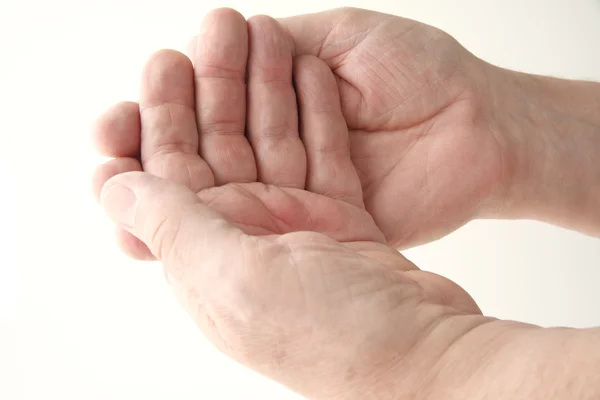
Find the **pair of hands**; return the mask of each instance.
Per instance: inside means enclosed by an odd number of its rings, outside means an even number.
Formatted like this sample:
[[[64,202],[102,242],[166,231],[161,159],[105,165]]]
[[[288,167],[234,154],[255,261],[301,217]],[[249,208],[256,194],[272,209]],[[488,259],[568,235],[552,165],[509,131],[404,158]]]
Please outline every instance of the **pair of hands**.
[[[95,138],[99,151],[115,158],[96,169],[94,188],[109,216],[117,222],[119,241],[126,252],[137,259],[161,259],[178,298],[214,344],[234,358],[311,398],[396,398],[413,393],[437,393],[433,381],[451,380],[447,370],[450,355],[476,360],[463,353],[465,337],[486,352],[501,323],[484,318],[475,303],[460,287],[441,277],[419,270],[391,247],[405,247],[441,237],[499,204],[508,182],[506,145],[492,132],[486,118],[485,65],[441,31],[416,22],[363,10],[345,9],[277,21],[263,15],[246,20],[234,10],[222,9],[210,12],[189,48],[189,58],[174,51],[159,51],[148,61],[144,74],[139,103],[120,103],[105,113],[96,123]]]

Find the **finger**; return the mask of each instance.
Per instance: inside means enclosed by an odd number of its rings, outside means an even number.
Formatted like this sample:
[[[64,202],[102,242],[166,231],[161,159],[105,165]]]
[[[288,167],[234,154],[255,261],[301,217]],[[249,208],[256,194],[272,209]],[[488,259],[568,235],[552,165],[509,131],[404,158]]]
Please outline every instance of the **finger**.
[[[95,122],[92,129],[92,141],[97,151],[103,155],[113,157],[135,157],[139,156],[140,150],[140,124],[139,107],[137,103],[131,102],[121,102],[111,107],[98,118]]]
[[[156,259],[144,242],[143,242],[131,233],[120,226],[115,226],[115,237],[117,244],[122,252],[129,257],[135,260],[142,261],[154,261]]]
[[[363,210],[351,204],[334,200],[332,198],[316,194],[305,190],[274,187],[257,183],[239,186],[216,187],[200,192],[198,196],[202,202],[250,235],[271,235],[275,233],[281,235],[293,232],[306,231],[322,233],[339,242],[371,241],[385,243],[385,238],[376,226],[371,216]],[[252,210],[252,212],[240,213],[240,210]]]
[[[192,43],[189,52],[193,58],[196,90],[196,115],[200,138],[200,154],[213,171],[216,184],[251,182],[256,181],[257,174],[255,161],[251,146],[245,136],[246,108],[246,90],[245,79],[248,50],[248,37],[246,19],[235,10],[223,8],[212,11],[204,19],[200,33]]]
[[[114,176],[122,173],[134,171],[142,171],[142,167],[139,161],[134,158],[123,157],[121,158],[116,158],[108,161],[98,166],[92,174],[92,191],[95,198],[98,202],[100,199],[100,195],[102,188],[107,181]]]
[[[143,75],[140,98],[141,128],[141,157],[144,170],[160,177],[184,184],[193,190],[197,191],[214,185],[214,179],[211,170],[198,153],[198,136],[195,119],[194,98],[194,81],[193,68],[189,59],[178,51],[164,50],[154,54],[146,65]]]
[[[116,158],[105,163],[97,167],[92,176],[92,188],[94,196],[100,202],[100,194],[103,186],[112,177],[122,173],[134,171],[142,171],[141,163],[137,159],[129,158]],[[116,227],[115,232],[116,239],[119,246],[124,253],[130,257],[139,260],[150,260],[154,259],[151,253],[144,243],[127,231],[120,227]]]
[[[115,222],[145,243],[155,257],[163,262],[167,268],[169,275],[180,281],[191,279],[197,281],[195,274],[200,270],[204,270],[211,267],[220,268],[231,262],[232,249],[239,249],[246,237],[239,229],[233,227],[220,216],[201,203],[197,195],[184,186],[141,172],[131,172],[113,177],[104,185],[101,195],[101,202],[106,212]]]
[[[292,83],[292,47],[288,37],[276,21],[267,16],[256,16],[248,20],[249,44],[248,71],[248,113],[247,122],[248,134],[257,162],[259,180],[264,183],[297,188],[304,188],[306,171],[306,157],[303,145],[298,134],[297,104]]]
[[[186,54],[194,66],[195,67],[194,63],[196,51],[198,35],[195,35],[190,38],[186,47]]]
[[[363,207],[362,191],[360,181],[351,159],[348,130],[341,108],[337,84],[332,71],[323,61],[313,56],[301,56],[296,58],[294,66],[294,77],[300,115],[301,136],[306,150],[307,158],[307,167],[306,190],[348,202],[359,207]]]
[[[310,55],[317,56],[326,62],[330,68],[336,68],[347,58],[348,54],[366,38],[372,30],[377,28],[381,23],[392,16],[376,12],[352,8],[339,8],[323,12],[278,19],[279,23],[285,28],[293,40],[295,55]],[[397,18],[397,22],[403,19]]]

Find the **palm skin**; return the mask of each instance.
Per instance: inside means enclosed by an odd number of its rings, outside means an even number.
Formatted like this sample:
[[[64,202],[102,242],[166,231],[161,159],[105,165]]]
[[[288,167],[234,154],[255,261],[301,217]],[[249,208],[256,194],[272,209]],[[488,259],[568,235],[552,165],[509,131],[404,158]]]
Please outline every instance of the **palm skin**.
[[[199,191],[198,195],[202,202],[221,214],[230,222],[249,234],[260,235],[282,234],[300,231],[310,231],[323,233],[336,240],[344,242],[361,241],[369,241],[385,243],[383,235],[367,212],[362,208],[325,196],[298,189],[281,187],[257,183],[231,184]]]
[[[349,127],[352,158],[361,180],[366,208],[391,244],[396,247],[407,247],[436,239],[447,234],[475,217],[484,217],[486,208],[496,207],[510,173],[506,168],[506,144],[485,121],[486,103],[484,63],[472,55],[446,33],[424,24],[394,16],[356,9],[338,9],[321,13],[287,18],[279,21],[287,28],[295,43],[295,53],[316,55],[327,63],[336,75],[341,98],[343,114]]]

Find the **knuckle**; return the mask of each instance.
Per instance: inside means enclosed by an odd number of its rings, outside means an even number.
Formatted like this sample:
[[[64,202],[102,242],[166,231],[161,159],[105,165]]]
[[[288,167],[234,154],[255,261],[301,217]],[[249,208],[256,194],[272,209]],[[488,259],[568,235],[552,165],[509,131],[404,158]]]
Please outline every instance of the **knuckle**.
[[[237,121],[222,120],[212,121],[207,120],[201,122],[199,130],[201,134],[208,135],[243,137],[245,133],[245,126]]]
[[[275,125],[264,127],[260,133],[259,140],[278,143],[288,140],[293,140],[298,137],[293,127],[287,124],[282,124],[280,125]]]

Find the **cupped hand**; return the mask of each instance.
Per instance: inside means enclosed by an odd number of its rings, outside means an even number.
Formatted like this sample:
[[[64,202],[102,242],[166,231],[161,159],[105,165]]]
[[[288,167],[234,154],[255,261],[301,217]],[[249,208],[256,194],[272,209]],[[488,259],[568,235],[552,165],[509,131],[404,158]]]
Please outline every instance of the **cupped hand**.
[[[305,395],[314,399],[364,398],[377,391],[391,395],[428,390],[427,383],[442,367],[443,354],[468,332],[488,323],[470,297],[458,286],[442,277],[421,271],[386,244],[384,236],[364,208],[360,182],[349,155],[348,136],[332,71],[316,57],[298,57],[292,65],[291,53],[276,22],[264,16],[250,20],[248,116],[245,112],[244,55],[245,20],[229,9],[210,13],[204,25],[205,35],[216,38],[213,45],[198,44],[194,53],[195,69],[186,56],[170,51],[157,52],[146,68],[140,103],[121,103],[99,119],[97,144],[115,158],[99,168],[94,178],[98,196],[108,215],[116,222],[126,250],[139,258],[152,256],[163,263],[177,297],[210,340],[231,357]],[[296,92],[292,88],[292,67]]]
[[[248,22],[234,10],[222,9],[210,13],[203,22],[199,39],[190,48],[190,58],[175,51],[160,51],[149,60],[144,71],[139,103],[120,103],[100,117],[94,131],[96,145],[101,152],[115,158],[97,169],[93,180],[97,195],[107,179],[118,173],[140,170],[185,185],[197,193],[201,200],[248,233],[265,235],[307,230],[324,233],[337,240],[366,240],[384,242],[385,238],[365,209],[359,179],[351,160],[346,124],[342,115],[335,80],[328,67],[314,56],[292,58],[292,45],[277,22],[269,17],[255,17]],[[142,243],[123,230],[118,228],[118,238],[124,250],[135,258],[152,259],[152,255]]]
[[[312,399],[404,398],[407,394],[423,396],[434,388],[436,380],[456,378],[445,370],[456,356],[455,343],[464,341],[477,348],[488,335],[486,327],[490,321],[481,315],[470,297],[457,286],[442,278],[419,270],[396,251],[376,241],[337,241],[325,234],[313,232],[296,232],[266,235],[253,235],[243,226],[236,227],[185,186],[141,172],[127,172],[115,176],[105,183],[101,195],[101,202],[107,213],[114,221],[144,243],[164,265],[176,297],[215,346],[238,361]],[[476,330],[478,334],[463,340],[468,333]]]
[[[294,40],[295,54],[317,56],[328,64],[336,76],[342,104],[342,111],[349,127],[352,158],[362,184],[365,206],[392,246],[405,247],[437,239],[476,217],[486,217],[487,211],[501,206],[501,200],[511,175],[511,157],[508,140],[499,135],[487,115],[493,102],[487,86],[486,64],[472,55],[449,35],[435,28],[404,18],[359,9],[343,8],[315,14],[297,16],[279,20]]]
[[[515,341],[528,328],[483,317],[474,301],[459,286],[439,276],[420,270],[384,242],[396,231],[381,231],[365,209],[364,172],[356,173],[355,143],[349,138],[338,90],[348,90],[324,62],[313,56],[292,56],[294,50],[280,26],[268,17],[257,17],[247,22],[232,10],[218,10],[206,17],[201,38],[191,52],[194,63],[178,52],[158,52],[147,65],[139,103],[120,103],[101,117],[95,130],[97,147],[115,159],[99,167],[94,178],[97,195],[107,213],[116,223],[123,248],[136,258],[158,258],[164,265],[178,299],[209,339],[226,354],[312,399],[390,399],[435,398],[483,398],[482,383],[510,369],[513,359],[533,341]],[[519,374],[502,374],[502,391],[522,382]]]

